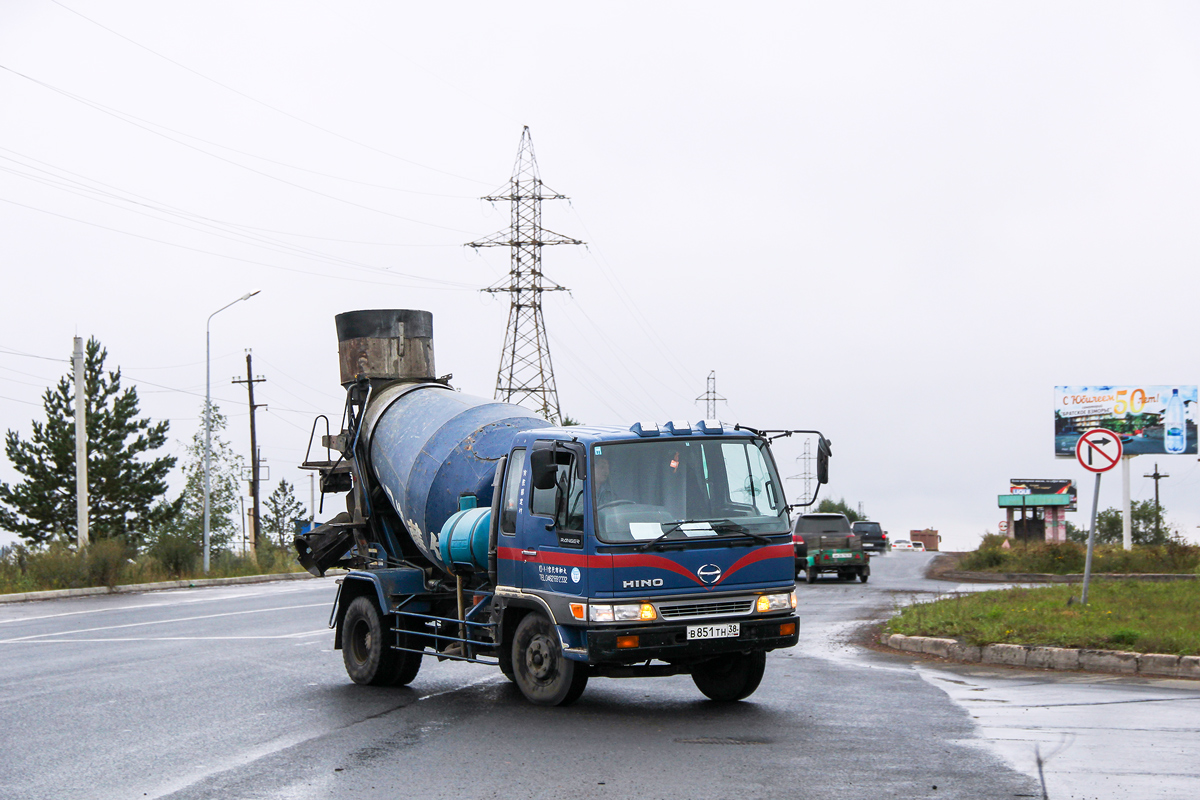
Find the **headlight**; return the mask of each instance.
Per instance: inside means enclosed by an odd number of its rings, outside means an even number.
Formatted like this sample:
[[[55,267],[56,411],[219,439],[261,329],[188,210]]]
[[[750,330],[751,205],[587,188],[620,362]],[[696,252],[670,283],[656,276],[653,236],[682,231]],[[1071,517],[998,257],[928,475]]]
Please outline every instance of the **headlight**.
[[[624,604],[613,606],[614,614],[614,620],[619,621],[635,621],[640,620],[641,604]]]
[[[592,604],[588,606],[588,617],[591,622],[639,621],[653,621],[657,619],[657,614],[652,604],[648,603],[638,604],[600,605]]]
[[[787,610],[795,607],[795,591],[788,594],[760,595],[756,603],[756,611],[761,612]]]

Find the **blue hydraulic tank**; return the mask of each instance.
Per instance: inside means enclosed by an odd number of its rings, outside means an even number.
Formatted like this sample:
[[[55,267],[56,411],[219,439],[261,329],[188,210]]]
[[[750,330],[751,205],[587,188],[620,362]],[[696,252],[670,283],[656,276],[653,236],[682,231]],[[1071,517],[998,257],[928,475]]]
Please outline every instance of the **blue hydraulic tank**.
[[[450,571],[445,555],[450,552],[438,540],[445,522],[460,509],[460,496],[474,496],[478,506],[486,510],[491,504],[496,463],[509,452],[514,437],[521,431],[551,426],[549,422],[522,407],[459,393],[440,383],[390,385],[369,403],[364,424],[370,468],[406,528],[408,534],[422,554],[441,570]]]

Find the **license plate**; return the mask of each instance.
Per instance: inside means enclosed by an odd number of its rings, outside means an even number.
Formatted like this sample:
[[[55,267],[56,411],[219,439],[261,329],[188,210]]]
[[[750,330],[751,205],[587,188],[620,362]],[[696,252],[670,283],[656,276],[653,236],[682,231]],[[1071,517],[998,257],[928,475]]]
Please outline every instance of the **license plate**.
[[[841,553],[832,553],[832,558],[836,559],[840,559],[851,558],[853,554]]]
[[[687,640],[726,638],[737,638],[740,634],[740,623],[728,623],[720,625],[693,625],[687,626]]]

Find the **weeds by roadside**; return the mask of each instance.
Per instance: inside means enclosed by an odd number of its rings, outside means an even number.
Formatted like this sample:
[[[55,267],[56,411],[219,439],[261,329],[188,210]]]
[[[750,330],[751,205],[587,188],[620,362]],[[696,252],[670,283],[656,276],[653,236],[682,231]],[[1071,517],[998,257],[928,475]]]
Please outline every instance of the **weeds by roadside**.
[[[1200,655],[1200,582],[1153,583],[1133,580],[1094,583],[1089,590],[1089,605],[1068,604],[1069,598],[1078,598],[1079,587],[1059,585],[1035,588],[1018,588],[961,595],[908,605],[886,624],[887,632],[908,635],[954,638],[976,646],[998,643],[1123,650],[1181,655]]]
[[[960,562],[958,569],[972,571],[1023,573],[1077,574],[1083,572],[1086,555],[1086,546],[1072,542],[1027,543],[1007,539],[1003,536],[990,534],[984,537],[978,549],[965,555]],[[1097,545],[1093,555],[1092,573],[1130,573],[1200,574],[1200,546],[1173,541],[1159,546],[1139,545],[1127,551],[1119,545]]]
[[[82,555],[65,544],[55,543],[43,550],[32,550],[20,544],[0,549],[0,594],[61,589],[124,585],[182,579],[234,577],[302,571],[293,552],[271,545],[261,548],[256,559],[227,552],[217,552],[212,555],[209,573],[203,573],[198,548],[186,541],[160,541],[152,550],[135,557],[120,540],[110,539],[92,543]]]

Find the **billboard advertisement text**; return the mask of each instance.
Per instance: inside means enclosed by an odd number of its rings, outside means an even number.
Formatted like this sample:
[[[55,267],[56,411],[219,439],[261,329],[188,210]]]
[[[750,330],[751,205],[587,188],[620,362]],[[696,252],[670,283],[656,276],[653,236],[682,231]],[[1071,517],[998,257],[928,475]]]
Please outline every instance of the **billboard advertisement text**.
[[[1074,457],[1076,444],[1081,435],[1091,428],[1104,428],[1119,434],[1126,456],[1140,455],[1197,454],[1197,437],[1196,420],[1197,386],[1163,385],[1138,385],[1134,386],[1055,386],[1055,457]]]

